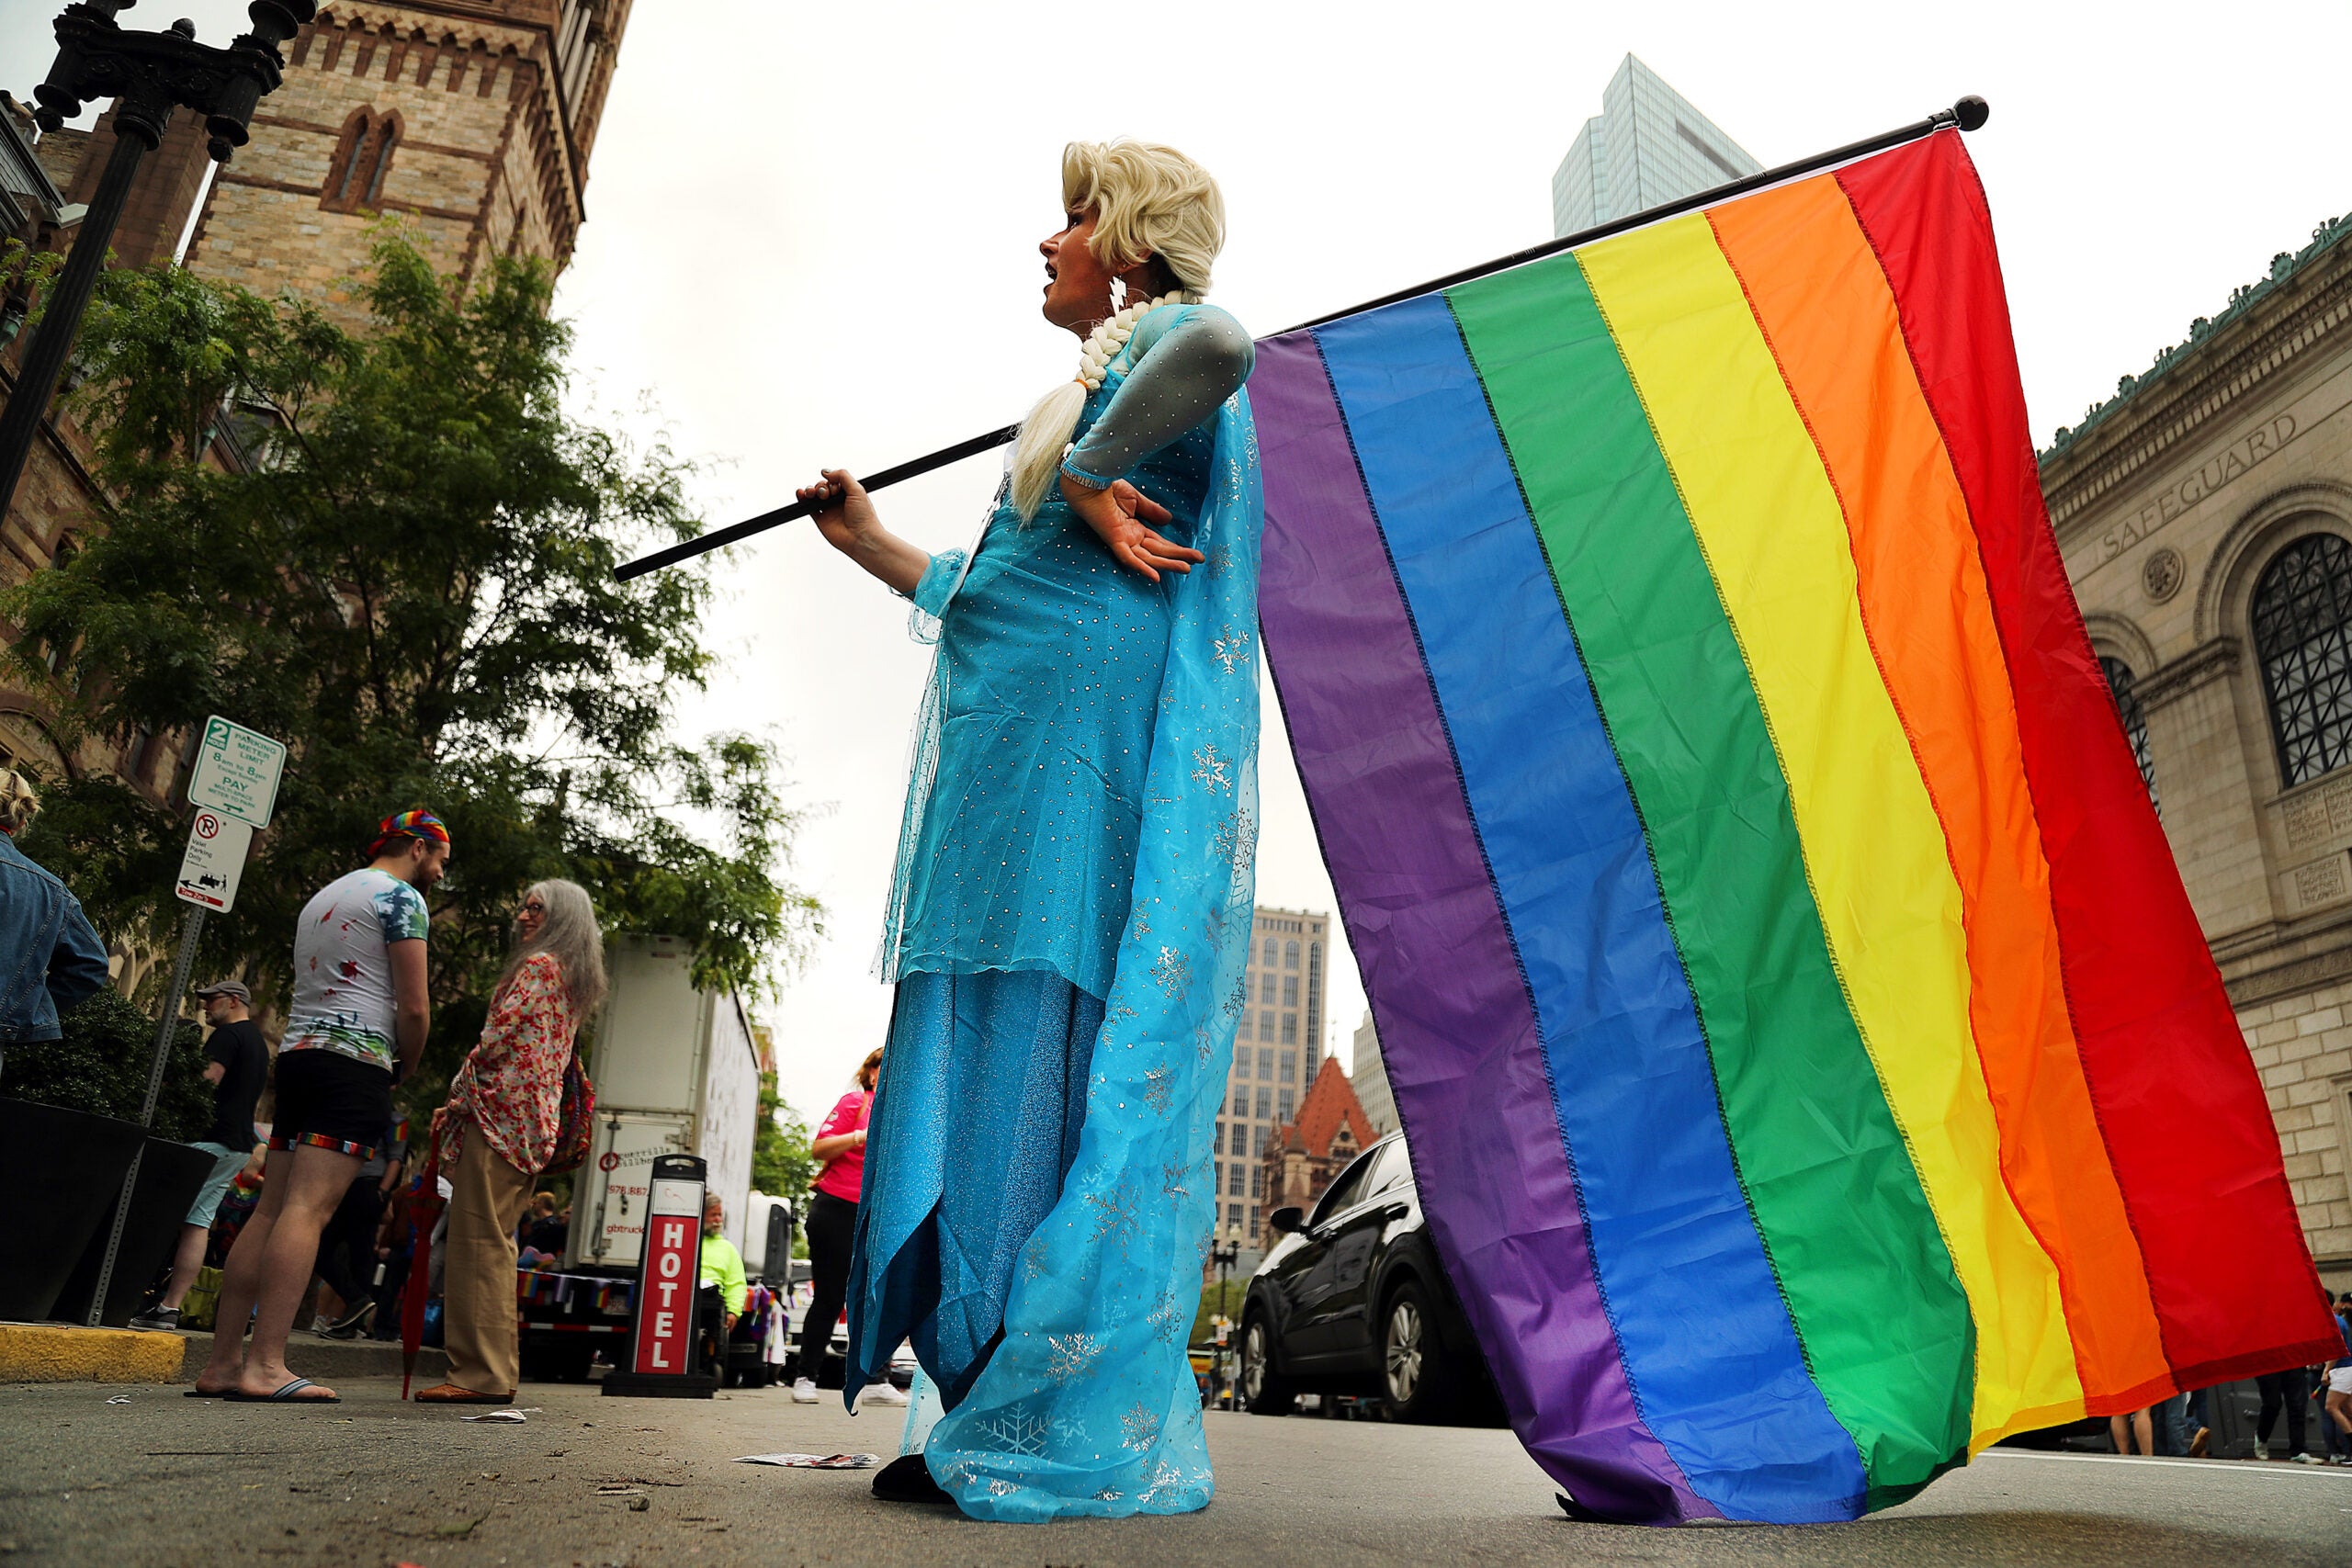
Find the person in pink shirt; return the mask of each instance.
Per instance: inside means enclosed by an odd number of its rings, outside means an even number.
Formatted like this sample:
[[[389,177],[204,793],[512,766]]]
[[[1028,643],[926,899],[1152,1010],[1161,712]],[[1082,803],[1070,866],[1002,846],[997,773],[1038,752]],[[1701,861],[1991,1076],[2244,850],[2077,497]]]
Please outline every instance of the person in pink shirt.
[[[812,1155],[825,1164],[814,1185],[805,1225],[814,1292],[803,1323],[791,1395],[797,1403],[818,1403],[817,1377],[832,1329],[844,1308],[863,1175],[866,1133],[883,1050],[876,1048],[866,1056],[856,1075],[857,1087],[842,1098],[820,1124],[810,1146]],[[877,1383],[862,1395],[880,1403],[904,1403],[905,1398],[887,1383]]]

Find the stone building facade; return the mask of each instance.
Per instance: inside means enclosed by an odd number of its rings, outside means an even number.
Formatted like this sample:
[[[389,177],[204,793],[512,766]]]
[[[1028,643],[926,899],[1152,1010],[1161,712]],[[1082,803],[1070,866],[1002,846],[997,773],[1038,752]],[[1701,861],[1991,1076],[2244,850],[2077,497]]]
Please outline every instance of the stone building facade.
[[[379,217],[403,220],[439,270],[469,278],[492,256],[537,256],[563,265],[584,221],[588,165],[632,0],[475,0],[475,4],[334,4],[288,46],[285,80],[252,119],[253,142],[215,177],[187,254],[191,269],[268,294],[292,290],[356,325],[349,282],[366,265],[370,227]]]
[[[563,266],[584,222],[586,172],[633,0],[458,0],[458,4],[331,4],[285,48],[286,78],[252,119],[252,141],[207,184],[200,122],[178,113],[159,149],[146,158],[112,242],[115,265],[145,265],[175,256],[185,234],[191,271],[272,296],[288,292],[319,303],[348,327],[364,327],[351,286],[368,262],[370,226],[383,217],[403,221],[440,270],[469,278],[493,256],[535,256]],[[110,122],[35,137],[28,111],[0,100],[0,221],[35,249],[65,249],[113,142]],[[0,587],[17,582],[72,547],[98,514],[89,438],[63,402],[54,404],[0,529]],[[69,748],[60,741],[41,694],[0,677],[0,762],[27,761],[45,772],[114,773],[160,802],[176,787],[188,755],[176,738],[105,736]],[[0,400],[5,400],[25,346],[20,299],[0,299]],[[211,459],[237,461],[224,442]]]
[[[2177,344],[2041,455],[2042,484],[2068,571],[2202,927],[2218,962],[2268,1097],[2306,1236],[2332,1290],[2352,1290],[2352,216],[2328,224]]]

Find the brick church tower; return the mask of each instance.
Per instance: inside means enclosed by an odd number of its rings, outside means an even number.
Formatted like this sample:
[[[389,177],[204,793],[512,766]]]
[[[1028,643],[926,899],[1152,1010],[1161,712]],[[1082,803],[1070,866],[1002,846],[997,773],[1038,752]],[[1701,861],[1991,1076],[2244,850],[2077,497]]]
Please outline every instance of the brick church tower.
[[[348,325],[358,325],[349,287],[367,261],[368,226],[379,214],[403,220],[438,269],[469,278],[490,257],[542,256],[560,268],[569,261],[583,220],[587,167],[632,0],[461,0],[458,3],[384,5],[337,1],[288,46],[285,81],[252,119],[253,141],[216,175],[185,259],[193,271],[270,295],[288,290],[323,304]]]
[[[390,4],[332,0],[285,50],[286,77],[251,121],[252,141],[218,172],[192,215],[208,164],[201,122],[182,110],[142,165],[112,240],[113,265],[143,266],[173,257],[185,232],[190,270],[272,297],[289,292],[320,303],[346,328],[366,328],[352,286],[368,263],[368,226],[381,214],[403,221],[439,270],[469,278],[501,254],[568,263],[585,216],[582,196],[590,156],[633,0],[482,0]],[[93,132],[69,129],[37,138],[30,110],[0,92],[0,235],[45,251],[67,247],[113,142],[107,117]],[[62,401],[52,405],[0,529],[0,587],[17,582],[52,561],[98,523],[92,435]],[[178,790],[190,753],[175,736],[89,737],[69,747],[53,726],[43,695],[0,677],[0,766],[28,762],[46,771],[115,776],[159,803]],[[21,332],[23,298],[0,295],[0,400],[5,400],[29,335]],[[217,444],[214,460],[240,460]]]

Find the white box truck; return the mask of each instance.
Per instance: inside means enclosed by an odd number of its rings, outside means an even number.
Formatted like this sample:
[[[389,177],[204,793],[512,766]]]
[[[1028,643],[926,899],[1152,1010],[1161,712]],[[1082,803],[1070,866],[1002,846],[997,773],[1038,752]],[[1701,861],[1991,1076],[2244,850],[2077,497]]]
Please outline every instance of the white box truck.
[[[590,1272],[634,1272],[641,1252],[650,1161],[665,1152],[697,1156],[707,1163],[707,1190],[726,1201],[725,1235],[744,1249],[759,1086],[758,1055],[741,1006],[733,994],[696,989],[691,980],[693,948],[681,938],[629,935],[615,938],[607,953],[610,990],[597,1021],[588,1068],[596,1097],[595,1126],[588,1156],[577,1176],[563,1268]]]

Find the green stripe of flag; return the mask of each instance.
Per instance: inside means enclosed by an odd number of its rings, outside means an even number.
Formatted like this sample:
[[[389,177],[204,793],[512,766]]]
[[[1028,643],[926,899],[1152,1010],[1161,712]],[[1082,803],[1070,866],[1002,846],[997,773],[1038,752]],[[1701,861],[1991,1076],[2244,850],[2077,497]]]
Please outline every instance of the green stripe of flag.
[[[1464,285],[1449,295],[1517,469],[1645,826],[1668,913],[1708,1036],[1729,1135],[1750,1205],[1824,1399],[1858,1441],[1879,1507],[1917,1490],[1965,1452],[1973,1393],[1973,1331],[1966,1300],[1843,996],[1809,887],[1788,790],[1744,662],[1679,495],[1603,318],[1573,256]]]

